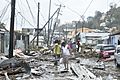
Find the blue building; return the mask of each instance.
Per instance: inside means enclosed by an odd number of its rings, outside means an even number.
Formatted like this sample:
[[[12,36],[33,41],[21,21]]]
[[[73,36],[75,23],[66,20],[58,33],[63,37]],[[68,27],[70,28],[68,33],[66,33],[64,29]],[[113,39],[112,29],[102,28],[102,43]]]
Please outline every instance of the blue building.
[[[109,37],[109,43],[115,45],[120,45],[120,32],[118,32],[116,33],[110,34]]]

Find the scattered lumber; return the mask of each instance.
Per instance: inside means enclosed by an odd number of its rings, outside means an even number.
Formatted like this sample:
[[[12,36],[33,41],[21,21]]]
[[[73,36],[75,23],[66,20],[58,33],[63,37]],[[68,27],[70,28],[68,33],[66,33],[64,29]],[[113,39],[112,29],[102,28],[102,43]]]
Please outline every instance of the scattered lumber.
[[[71,69],[74,74],[78,77],[78,80],[103,80],[98,78],[93,74],[93,73],[89,71],[86,67],[79,64],[71,64]]]

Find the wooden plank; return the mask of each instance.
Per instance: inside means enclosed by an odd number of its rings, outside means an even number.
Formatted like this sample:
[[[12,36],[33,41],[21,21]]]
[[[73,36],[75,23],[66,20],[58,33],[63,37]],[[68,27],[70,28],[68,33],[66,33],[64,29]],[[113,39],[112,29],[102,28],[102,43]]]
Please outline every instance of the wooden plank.
[[[79,64],[71,64],[71,69],[73,73],[74,71],[74,73],[78,78],[78,80],[103,80],[98,78],[84,66],[82,66]]]

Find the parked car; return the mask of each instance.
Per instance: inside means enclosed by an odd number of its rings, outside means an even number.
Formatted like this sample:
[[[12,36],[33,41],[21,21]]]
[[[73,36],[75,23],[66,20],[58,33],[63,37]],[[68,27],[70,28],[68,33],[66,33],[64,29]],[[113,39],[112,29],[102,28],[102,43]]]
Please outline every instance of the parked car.
[[[118,45],[117,47],[116,45],[116,50],[114,55],[115,59],[115,64],[118,68],[120,65],[120,45]]]
[[[111,56],[109,55],[114,55],[115,51],[115,46],[113,45],[103,45],[100,49],[99,55],[101,56],[99,57],[105,58],[109,58]]]

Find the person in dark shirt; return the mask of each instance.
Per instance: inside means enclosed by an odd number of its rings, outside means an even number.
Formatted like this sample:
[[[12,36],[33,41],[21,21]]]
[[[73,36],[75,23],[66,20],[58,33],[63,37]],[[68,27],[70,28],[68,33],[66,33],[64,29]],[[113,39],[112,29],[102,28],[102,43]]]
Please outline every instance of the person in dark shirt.
[[[77,40],[77,52],[79,52],[80,44],[80,40]]]

